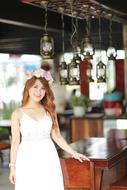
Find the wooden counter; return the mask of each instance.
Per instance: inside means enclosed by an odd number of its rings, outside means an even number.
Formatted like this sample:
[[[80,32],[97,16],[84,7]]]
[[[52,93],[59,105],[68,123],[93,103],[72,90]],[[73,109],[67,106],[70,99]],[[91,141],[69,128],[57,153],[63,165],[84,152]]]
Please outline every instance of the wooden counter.
[[[94,117],[88,118],[90,117],[71,117],[70,120],[70,136],[71,142],[73,142],[80,139],[84,138],[93,137],[103,137],[103,122],[102,117],[92,118]]]
[[[70,146],[79,152],[88,156],[93,163],[94,161],[95,173],[95,186],[96,186],[95,190],[109,190],[110,186],[110,184],[114,182],[121,177],[124,176],[127,170],[127,164],[126,166],[127,156],[127,140],[117,139],[97,138],[89,138],[87,139],[83,139],[70,144]],[[70,155],[65,152],[61,150],[58,151],[60,157],[65,158],[65,159],[70,156]]]
[[[76,117],[74,116],[70,117],[70,140],[71,142],[75,142],[76,141],[84,138],[95,137],[108,137],[109,133],[110,130],[115,129],[123,129],[127,130],[127,116],[113,117],[109,117],[105,116],[102,114],[89,114],[83,117]]]

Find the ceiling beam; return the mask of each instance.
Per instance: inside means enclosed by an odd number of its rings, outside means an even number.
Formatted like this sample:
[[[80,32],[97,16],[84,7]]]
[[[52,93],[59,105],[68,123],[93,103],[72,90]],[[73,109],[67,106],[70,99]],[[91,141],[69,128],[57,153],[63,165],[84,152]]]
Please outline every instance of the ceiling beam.
[[[37,30],[44,31],[44,27],[36,25],[23,22],[12,20],[1,18],[0,19],[0,23],[3,23],[11,25],[15,25],[16,26],[28,28]],[[61,33],[61,31],[53,28],[49,28],[47,29],[50,33],[51,32]]]

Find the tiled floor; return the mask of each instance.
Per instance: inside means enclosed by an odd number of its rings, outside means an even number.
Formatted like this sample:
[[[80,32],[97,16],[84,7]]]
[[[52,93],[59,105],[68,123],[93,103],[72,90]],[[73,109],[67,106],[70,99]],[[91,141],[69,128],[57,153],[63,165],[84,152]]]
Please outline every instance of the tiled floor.
[[[7,168],[0,168],[0,190],[14,190],[13,184],[12,186],[8,179],[9,173],[9,169]]]

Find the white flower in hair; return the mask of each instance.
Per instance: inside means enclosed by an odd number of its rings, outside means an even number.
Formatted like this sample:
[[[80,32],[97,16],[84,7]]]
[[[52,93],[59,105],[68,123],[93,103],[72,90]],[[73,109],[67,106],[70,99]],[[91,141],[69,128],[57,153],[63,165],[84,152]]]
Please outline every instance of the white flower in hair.
[[[53,82],[53,79],[51,73],[48,71],[46,71],[42,69],[38,69],[32,72],[28,75],[28,79],[30,79],[34,76],[38,78],[40,78],[41,77],[46,79],[49,83],[50,84],[54,83]]]
[[[47,71],[40,69],[34,71],[33,76],[36,76],[37,78],[44,77],[44,73]]]

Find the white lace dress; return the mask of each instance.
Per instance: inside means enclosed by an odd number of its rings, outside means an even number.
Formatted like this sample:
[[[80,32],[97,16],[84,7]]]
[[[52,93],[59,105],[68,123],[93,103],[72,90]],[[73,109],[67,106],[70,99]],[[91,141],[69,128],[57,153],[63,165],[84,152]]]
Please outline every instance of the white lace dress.
[[[47,112],[44,116],[40,121],[37,121],[33,119],[29,116],[26,114],[24,112],[20,122],[21,124],[20,129],[22,137],[22,140],[19,146],[16,162],[16,179],[15,190],[64,190],[63,179],[60,163],[58,155],[54,144],[50,136],[52,121],[50,116]]]

